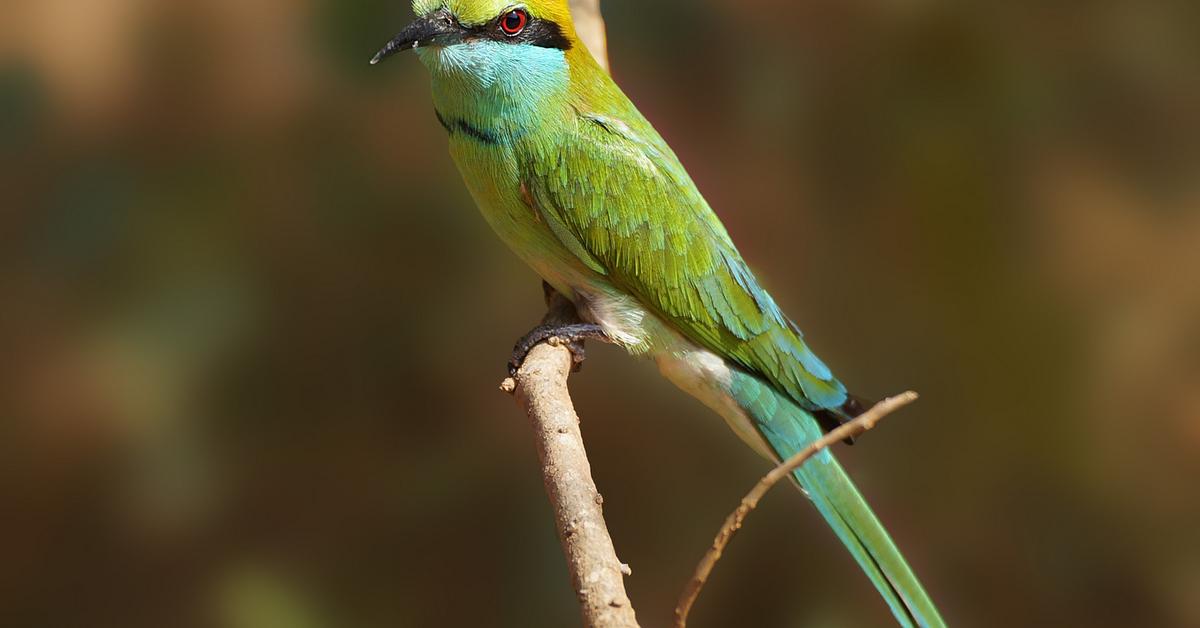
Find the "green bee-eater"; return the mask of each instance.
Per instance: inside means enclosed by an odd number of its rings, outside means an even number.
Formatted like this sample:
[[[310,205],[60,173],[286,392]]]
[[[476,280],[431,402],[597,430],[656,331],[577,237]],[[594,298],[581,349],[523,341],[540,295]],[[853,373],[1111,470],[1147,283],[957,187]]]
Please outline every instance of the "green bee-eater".
[[[632,353],[651,356],[668,379],[719,413],[745,442],[772,461],[788,458],[822,435],[822,423],[845,420],[861,411],[829,369],[807,346],[800,332],[755,279],[724,228],[670,148],[578,39],[566,0],[414,0],[417,17],[371,61],[413,48],[430,71],[436,116],[449,135],[450,150],[477,205],[499,236],[553,288],[572,301],[583,320]],[[901,625],[940,626],[944,622],[908,565],[833,455],[827,449],[796,472],[796,479],[881,594]]]

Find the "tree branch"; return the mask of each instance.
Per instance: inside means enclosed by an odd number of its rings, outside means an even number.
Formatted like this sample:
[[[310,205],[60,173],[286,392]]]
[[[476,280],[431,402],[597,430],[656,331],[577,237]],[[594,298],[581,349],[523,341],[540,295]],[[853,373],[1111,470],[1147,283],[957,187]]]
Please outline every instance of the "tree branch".
[[[610,70],[608,61],[605,24],[600,11],[599,0],[570,0],[570,6],[577,33],[591,53],[605,70]]]
[[[635,613],[624,587],[623,576],[631,573],[629,567],[619,562],[603,516],[601,496],[594,482],[576,414],[566,382],[574,363],[571,352],[551,340],[531,350],[513,381],[511,377],[502,384],[502,390],[513,392],[532,423],[546,491],[554,512],[556,527],[568,565],[573,589],[577,593],[585,626],[601,628],[637,628]],[[578,322],[574,307],[561,295],[552,292],[548,298],[550,309],[542,323],[547,324]]]
[[[818,452],[845,439],[856,437],[875,427],[878,422],[895,411],[917,400],[917,393],[909,391],[880,402],[854,420],[843,425],[825,435],[788,460],[781,463],[759,481],[753,489],[744,497],[736,510],[728,516],[710,548],[703,557],[680,597],[675,610],[675,628],[684,628],[691,609],[728,544],[743,525],[747,517],[771,488],[786,478]]]

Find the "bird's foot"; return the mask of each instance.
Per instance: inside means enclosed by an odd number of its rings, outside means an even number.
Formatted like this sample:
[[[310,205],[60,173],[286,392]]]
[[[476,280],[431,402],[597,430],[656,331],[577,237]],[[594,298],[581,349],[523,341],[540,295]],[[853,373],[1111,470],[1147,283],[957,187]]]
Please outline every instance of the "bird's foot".
[[[536,327],[519,340],[514,348],[508,367],[509,375],[514,378],[530,352],[539,343],[546,342],[556,346],[564,346],[570,350],[573,358],[573,371],[579,371],[586,357],[584,345],[584,340],[591,339],[606,342],[613,342],[607,333],[598,325],[587,323],[576,323],[561,325],[541,325]]]

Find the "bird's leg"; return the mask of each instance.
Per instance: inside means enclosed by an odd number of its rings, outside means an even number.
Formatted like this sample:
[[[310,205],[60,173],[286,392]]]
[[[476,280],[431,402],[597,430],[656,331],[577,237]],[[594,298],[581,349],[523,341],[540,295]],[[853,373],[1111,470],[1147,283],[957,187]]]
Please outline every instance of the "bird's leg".
[[[613,342],[599,326],[582,322],[574,304],[543,280],[543,291],[547,309],[547,313],[540,324],[524,336],[515,346],[508,367],[510,376],[514,377],[530,351],[540,342],[550,342],[555,345],[566,346],[572,353],[575,372],[579,370],[585,358],[584,341],[589,338],[606,342]]]
[[[579,370],[586,357],[585,352],[584,341],[590,339],[613,342],[607,333],[598,325],[587,323],[570,323],[568,324],[544,324],[536,327],[519,340],[514,348],[508,367],[510,376],[515,376],[529,353],[534,347],[543,342],[558,346],[564,346],[570,350],[572,354],[575,372]]]

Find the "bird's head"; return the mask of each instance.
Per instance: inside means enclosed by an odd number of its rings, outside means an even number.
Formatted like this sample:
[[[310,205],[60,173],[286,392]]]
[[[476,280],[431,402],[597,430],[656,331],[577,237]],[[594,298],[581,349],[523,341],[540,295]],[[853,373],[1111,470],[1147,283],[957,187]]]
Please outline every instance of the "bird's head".
[[[418,17],[384,46],[372,60],[372,65],[400,51],[415,49],[429,68],[434,71],[462,72],[483,77],[494,75],[497,70],[512,71],[522,67],[534,71],[564,64],[567,53],[580,45],[575,32],[567,0],[413,0],[413,9]]]

